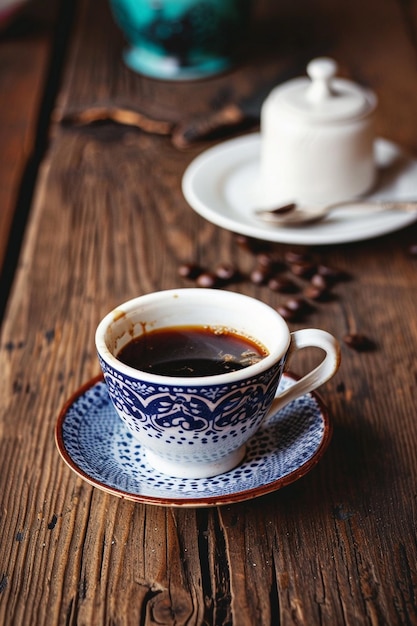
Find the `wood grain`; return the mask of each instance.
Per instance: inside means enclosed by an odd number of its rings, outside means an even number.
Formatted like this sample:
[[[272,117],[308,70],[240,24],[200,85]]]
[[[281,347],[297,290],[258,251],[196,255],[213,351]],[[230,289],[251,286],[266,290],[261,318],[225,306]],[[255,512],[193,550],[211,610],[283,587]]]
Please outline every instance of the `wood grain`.
[[[279,71],[300,41],[315,54],[321,51],[338,59],[344,72],[364,81],[379,93],[378,133],[417,151],[417,74],[415,41],[416,3],[376,2],[327,3],[260,2],[257,7],[257,29],[267,28],[249,61],[228,75],[197,83],[168,84],[136,76],[123,66],[120,56],[123,42],[104,0],[80,0],[50,131],[51,140],[38,174],[23,246],[1,334],[0,375],[0,623],[15,625],[217,625],[400,625],[417,623],[417,557],[415,518],[416,470],[416,260],[407,253],[410,244],[417,241],[416,226],[378,239],[346,245],[314,247],[308,251],[316,262],[330,264],[351,277],[334,285],[330,302],[316,303],[310,314],[290,327],[323,326],[341,339],[343,356],[341,371],[320,390],[334,422],[334,438],[321,463],[298,483],[262,498],[220,508],[181,510],[135,504],[105,494],[77,478],[61,461],[53,440],[54,425],[63,403],[77,388],[99,372],[93,335],[100,318],[122,300],[155,290],[190,285],[178,276],[179,264],[193,259],[211,269],[221,261],[235,263],[246,275],[256,262],[256,255],[239,245],[236,236],[207,222],[190,209],[181,193],[181,174],[202,147],[179,153],[167,138],[106,122],[81,128],[60,126],[55,115],[109,102],[119,106],[135,102],[144,111],[176,122],[185,115],[206,110],[225,92],[243,95],[258,81]],[[279,306],[287,297],[246,280],[228,287]],[[348,332],[362,332],[375,342],[376,350],[356,353],[342,342]],[[297,371],[310,366],[317,356],[309,352],[298,359]],[[276,245],[274,249],[283,259],[287,250],[304,250],[296,246]]]
[[[2,148],[0,161],[0,272],[5,262],[14,263],[18,250],[13,250],[20,245],[20,232],[23,227],[29,208],[36,170],[43,147],[44,138],[41,118],[44,105],[48,107],[47,84],[48,75],[51,69],[51,54],[54,38],[54,28],[57,18],[57,6],[50,1],[42,3],[35,1],[22,8],[15,18],[0,35],[0,120],[0,140]],[[9,250],[9,258],[5,259],[7,247]]]

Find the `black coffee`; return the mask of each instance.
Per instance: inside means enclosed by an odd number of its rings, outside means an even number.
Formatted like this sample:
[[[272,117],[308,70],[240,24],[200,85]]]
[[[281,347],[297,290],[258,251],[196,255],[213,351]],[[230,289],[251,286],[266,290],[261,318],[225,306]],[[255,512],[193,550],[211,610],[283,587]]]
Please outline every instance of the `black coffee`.
[[[243,369],[267,356],[268,352],[262,345],[253,340],[226,329],[211,328],[202,326],[186,326],[159,329],[145,333],[139,337],[134,339],[121,349],[117,356],[120,361],[136,369],[156,374],[175,377],[187,377],[210,376]]]

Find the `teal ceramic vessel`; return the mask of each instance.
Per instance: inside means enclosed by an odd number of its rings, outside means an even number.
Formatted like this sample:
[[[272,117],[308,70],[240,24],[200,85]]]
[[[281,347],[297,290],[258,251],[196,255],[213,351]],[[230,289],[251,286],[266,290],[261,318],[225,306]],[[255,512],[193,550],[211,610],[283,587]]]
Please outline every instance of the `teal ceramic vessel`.
[[[110,5],[116,22],[123,32],[129,44],[129,48],[125,51],[124,60],[131,69],[154,78],[169,80],[186,80],[202,78],[226,71],[235,63],[248,38],[251,0],[110,0]]]

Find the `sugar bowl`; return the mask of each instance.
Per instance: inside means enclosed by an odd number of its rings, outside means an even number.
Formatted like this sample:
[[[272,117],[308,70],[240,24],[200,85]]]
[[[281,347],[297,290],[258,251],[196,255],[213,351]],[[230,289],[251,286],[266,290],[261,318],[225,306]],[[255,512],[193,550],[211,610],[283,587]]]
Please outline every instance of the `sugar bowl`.
[[[260,180],[264,202],[267,207],[286,200],[319,204],[336,202],[360,196],[370,190],[375,183],[376,171],[374,152],[374,115],[377,99],[374,93],[349,80],[337,77],[338,65],[333,59],[323,57],[312,60],[307,67],[308,76],[294,79],[274,88],[263,104],[261,114],[261,147]]]

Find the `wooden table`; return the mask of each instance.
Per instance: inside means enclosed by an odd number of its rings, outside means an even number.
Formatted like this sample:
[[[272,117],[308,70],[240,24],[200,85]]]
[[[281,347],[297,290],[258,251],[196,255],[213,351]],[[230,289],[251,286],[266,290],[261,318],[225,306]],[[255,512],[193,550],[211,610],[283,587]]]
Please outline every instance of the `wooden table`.
[[[112,19],[105,0],[32,4],[27,30],[13,30],[0,40],[1,126],[2,159],[0,173],[2,200],[2,325],[0,363],[0,623],[18,625],[226,624],[233,625],[417,625],[416,456],[417,261],[409,247],[417,242],[415,225],[379,238],[333,246],[273,245],[276,254],[308,252],[316,262],[337,268],[351,278],[334,284],[331,301],[317,303],[305,319],[290,321],[290,327],[317,326],[331,331],[342,343],[342,369],[320,390],[334,427],[332,442],[318,465],[300,481],[260,498],[218,508],[166,508],[119,499],[85,483],[62,462],[54,441],[54,427],[63,403],[83,384],[99,373],[93,334],[101,317],[122,301],[146,292],[191,285],[177,274],[179,265],[193,260],[212,270],[218,262],[232,263],[248,274],[256,257],[241,246],[235,235],[204,220],[189,207],[181,192],[181,178],[188,164],[215,140],[180,152],[166,136],[146,133],[132,127],[109,122],[79,126],[62,122],[65,116],[97,106],[130,107],[157,119],[177,122],[193,114],[207,112],[216,103],[245,96],[286,68],[301,49],[307,56],[330,55],[338,61],[343,74],[371,87],[378,94],[377,134],[417,153],[417,3],[369,0],[348,2],[271,0],[257,3],[253,25],[255,36],[246,62],[229,74],[205,81],[173,84],[155,81],[133,74],[122,63],[123,38]],[[245,280],[226,288],[253,295],[278,308],[289,297]],[[354,351],[343,340],[350,333],[363,334],[376,344],[373,350]],[[307,352],[298,368],[308,367],[315,357]],[[26,149],[15,148],[24,136]]]

